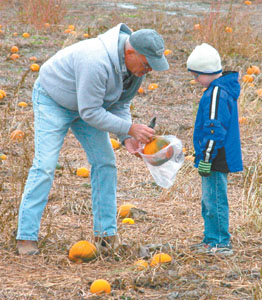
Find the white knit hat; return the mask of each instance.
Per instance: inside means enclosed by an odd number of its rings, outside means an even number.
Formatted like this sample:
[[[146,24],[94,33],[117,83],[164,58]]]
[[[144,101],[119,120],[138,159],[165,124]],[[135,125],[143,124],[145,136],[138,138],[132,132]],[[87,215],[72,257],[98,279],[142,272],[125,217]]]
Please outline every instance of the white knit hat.
[[[195,48],[188,58],[187,63],[187,67],[188,71],[189,71],[201,74],[217,74],[223,71],[222,70],[222,69],[220,56],[216,49],[209,45],[205,43],[203,43]]]

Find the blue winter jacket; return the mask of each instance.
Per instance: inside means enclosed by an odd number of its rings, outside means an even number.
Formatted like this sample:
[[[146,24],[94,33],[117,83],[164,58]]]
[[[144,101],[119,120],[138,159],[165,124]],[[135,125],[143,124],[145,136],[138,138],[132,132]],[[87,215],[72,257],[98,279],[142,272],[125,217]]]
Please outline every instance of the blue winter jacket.
[[[199,161],[212,162],[212,171],[229,172],[237,172],[243,170],[238,116],[238,106],[237,102],[240,92],[240,85],[238,81],[238,72],[227,72],[213,81],[203,95],[200,101],[195,123],[193,139],[196,157],[195,160],[195,167],[198,167]]]

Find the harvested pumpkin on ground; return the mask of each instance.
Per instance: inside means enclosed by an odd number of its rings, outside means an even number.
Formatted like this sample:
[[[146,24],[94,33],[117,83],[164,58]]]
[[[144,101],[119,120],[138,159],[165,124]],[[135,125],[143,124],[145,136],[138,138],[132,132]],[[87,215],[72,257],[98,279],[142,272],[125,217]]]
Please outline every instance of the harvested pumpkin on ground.
[[[115,139],[112,138],[110,139],[113,149],[117,149],[120,148],[121,144]]]
[[[122,223],[127,224],[135,224],[135,223],[134,219],[130,218],[124,218],[122,221]]]
[[[152,258],[151,263],[150,261],[150,266],[153,266],[164,263],[168,263],[172,261],[172,257],[169,255],[165,253],[157,253],[159,254],[155,254]]]
[[[36,72],[38,72],[40,68],[40,67],[37,63],[33,63],[33,65],[32,63],[30,67],[31,71]]]
[[[135,268],[139,270],[143,270],[147,268],[148,266],[148,262],[142,259],[140,259],[134,262],[134,264]]]
[[[258,75],[260,73],[260,69],[259,67],[255,65],[252,65],[248,67],[247,70],[247,74],[251,75],[253,74]]]
[[[88,177],[89,177],[90,172],[87,168],[83,167],[81,167],[77,169],[76,174],[78,176],[87,178]]]
[[[101,279],[97,279],[91,284],[90,288],[90,292],[93,294],[100,295],[104,293],[109,294],[111,292],[111,288],[110,284],[107,280]]]
[[[120,206],[118,210],[118,215],[119,213],[120,217],[125,218],[130,216],[131,214],[131,208],[135,208],[136,206],[132,204],[124,204]]]
[[[247,74],[242,77],[242,81],[246,83],[249,82],[253,82],[254,81],[254,77],[252,75],[248,74]]]
[[[68,257],[69,257],[70,260],[74,262],[79,263],[87,262],[95,258],[97,253],[97,249],[96,249],[95,245],[88,241],[84,240],[83,240],[76,243],[70,248]]]
[[[24,132],[21,130],[17,129],[13,131],[10,136],[10,139],[14,141],[20,141],[24,139]]]

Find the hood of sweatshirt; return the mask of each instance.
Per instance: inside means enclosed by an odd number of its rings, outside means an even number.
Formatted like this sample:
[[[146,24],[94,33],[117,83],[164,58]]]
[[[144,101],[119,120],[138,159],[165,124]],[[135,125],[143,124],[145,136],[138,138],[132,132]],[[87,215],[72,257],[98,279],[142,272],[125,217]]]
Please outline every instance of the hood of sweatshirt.
[[[210,85],[211,86],[217,86],[227,91],[227,93],[231,95],[233,99],[237,101],[238,98],[240,94],[240,85],[238,80],[239,74],[238,76],[238,72],[233,72],[229,71],[231,72],[223,72],[222,76],[214,80]]]

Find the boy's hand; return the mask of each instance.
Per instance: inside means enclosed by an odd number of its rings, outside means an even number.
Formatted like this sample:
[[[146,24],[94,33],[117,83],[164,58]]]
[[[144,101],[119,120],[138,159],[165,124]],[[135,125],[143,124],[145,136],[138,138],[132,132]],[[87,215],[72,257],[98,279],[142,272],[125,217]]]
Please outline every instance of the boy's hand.
[[[203,160],[200,160],[198,167],[198,172],[201,176],[206,177],[210,176],[211,174],[211,166],[212,164],[208,162],[204,162]]]

